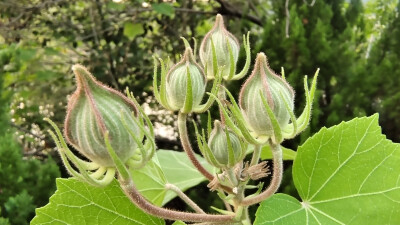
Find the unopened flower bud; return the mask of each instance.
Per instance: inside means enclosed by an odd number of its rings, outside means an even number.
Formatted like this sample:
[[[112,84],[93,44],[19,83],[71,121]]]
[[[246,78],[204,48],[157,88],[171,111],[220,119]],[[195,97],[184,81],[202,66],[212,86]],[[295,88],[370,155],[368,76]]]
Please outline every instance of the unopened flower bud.
[[[206,69],[206,74],[208,79],[212,79],[216,76],[215,71],[223,66],[222,76],[226,77],[230,75],[230,73],[235,73],[236,65],[238,59],[240,47],[238,40],[225,28],[223,18],[220,14],[218,14],[214,25],[212,29],[206,34],[200,46],[199,53],[200,58],[203,65]],[[214,68],[213,58],[213,46],[214,44],[217,67],[218,68]],[[231,71],[231,66],[233,66],[233,71]]]
[[[226,129],[217,119],[214,123],[214,127],[210,135],[208,142],[208,146],[216,160],[220,165],[213,165],[217,167],[233,166],[242,159],[243,151],[240,139],[237,136],[237,135],[228,129]],[[229,149],[231,145],[233,151],[233,155],[232,164],[230,163],[229,158]],[[211,164],[216,164],[210,160],[209,160]],[[229,134],[229,140],[227,135],[227,134]]]
[[[188,76],[190,76],[192,91],[192,108],[199,106],[204,95],[206,86],[206,78],[200,66],[195,62],[191,48],[187,48],[182,58],[182,60],[171,68],[166,76],[166,84],[167,96],[168,103],[173,110],[178,110],[183,108],[187,97]]]
[[[250,130],[254,132],[257,136],[273,136],[274,132],[270,117],[269,117],[265,106],[261,97],[260,92],[264,97],[269,107],[272,111],[281,128],[283,128],[289,123],[290,115],[289,110],[293,111],[294,105],[294,92],[291,86],[281,77],[277,75],[269,68],[266,57],[264,53],[259,53],[257,56],[253,72],[244,84],[240,92],[239,100],[239,104],[245,119],[250,127]]]
[[[111,145],[120,159],[124,162],[134,154],[138,146],[125,127],[129,127],[133,132],[137,134],[138,139],[142,139],[143,135],[133,117],[138,114],[135,104],[121,93],[104,85],[98,81],[88,72],[86,68],[80,65],[74,65],[72,69],[76,77],[77,85],[77,89],[71,97],[68,103],[67,112],[64,127],[64,133],[68,142],[87,158],[101,166],[107,167],[114,166],[112,158],[110,157],[105,144],[104,135],[108,132]]]

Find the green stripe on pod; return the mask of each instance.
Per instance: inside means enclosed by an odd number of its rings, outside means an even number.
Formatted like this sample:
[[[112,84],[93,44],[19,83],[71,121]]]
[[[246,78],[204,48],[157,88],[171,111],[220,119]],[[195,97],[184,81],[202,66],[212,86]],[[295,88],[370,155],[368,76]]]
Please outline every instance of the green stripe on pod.
[[[280,127],[288,126],[294,106],[294,92],[291,86],[281,77],[277,75],[269,68],[266,57],[264,53],[259,53],[257,56],[253,72],[244,84],[240,92],[239,99],[239,105],[250,130],[258,136],[277,137],[283,134],[275,134],[276,126],[274,125],[275,119]],[[275,118],[271,118],[269,115],[269,110],[271,110]],[[264,103],[268,105],[267,109]]]
[[[171,68],[166,76],[166,95],[167,101],[170,107],[174,110],[182,110],[188,113],[187,111],[196,107],[200,105],[205,92],[206,86],[206,78],[201,67],[195,62],[191,48],[187,47],[181,61],[179,62]],[[187,93],[191,88],[191,95]],[[190,87],[188,87],[188,82],[190,82]],[[192,105],[188,105],[189,102]]]
[[[199,54],[201,62],[206,69],[206,74],[208,79],[212,79],[216,77],[219,68],[222,68],[222,75],[225,79],[232,78],[233,74],[235,74],[236,66],[238,59],[240,47],[239,43],[235,36],[230,33],[226,28],[224,24],[223,17],[218,13],[214,25],[211,30],[207,33],[201,43],[199,50]]]

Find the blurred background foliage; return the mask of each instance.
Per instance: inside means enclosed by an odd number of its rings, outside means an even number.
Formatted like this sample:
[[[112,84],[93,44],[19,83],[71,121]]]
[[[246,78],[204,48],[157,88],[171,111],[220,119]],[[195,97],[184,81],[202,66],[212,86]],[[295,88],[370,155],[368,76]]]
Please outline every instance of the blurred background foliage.
[[[54,145],[46,133],[48,126],[41,118],[49,117],[61,125],[64,120],[66,101],[75,88],[71,67],[75,63],[84,64],[100,81],[122,91],[128,86],[151,116],[157,130],[157,143],[159,148],[180,148],[176,133],[174,115],[159,108],[152,97],[152,87],[153,55],[176,62],[184,48],[180,37],[201,39],[212,26],[214,17],[218,12],[224,16],[228,28],[241,42],[243,34],[250,30],[253,60],[257,52],[265,52],[273,70],[280,72],[284,66],[287,79],[297,92],[296,107],[300,112],[304,104],[303,75],[309,75],[309,82],[317,68],[321,69],[318,84],[317,96],[310,128],[298,138],[284,144],[294,149],[308,137],[324,126],[331,126],[358,116],[370,115],[376,112],[380,113],[380,123],[387,138],[400,142],[400,3],[395,0],[250,0],[246,1],[232,0],[128,0],[122,1],[100,0],[1,0],[0,5],[0,212],[0,224],[27,224],[34,214],[34,208],[45,205],[55,188],[54,178],[66,175],[58,160]],[[229,83],[230,90],[238,90],[243,81]],[[283,191],[295,192],[289,181],[284,184]]]

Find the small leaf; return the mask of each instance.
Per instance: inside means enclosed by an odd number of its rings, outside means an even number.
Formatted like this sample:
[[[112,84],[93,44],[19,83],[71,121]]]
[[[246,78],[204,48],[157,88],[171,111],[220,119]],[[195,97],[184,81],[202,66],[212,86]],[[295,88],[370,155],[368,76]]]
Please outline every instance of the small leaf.
[[[381,134],[381,130],[378,124],[378,115],[369,117],[357,118],[328,129],[324,128],[308,140],[298,149],[293,168],[293,180],[303,202],[299,202],[290,196],[279,194],[274,195],[262,203],[257,211],[255,224],[342,224],[350,225],[367,224],[400,224],[400,144],[394,143],[387,139]]]
[[[58,178],[56,182],[57,184],[57,191],[50,199],[50,203],[43,207],[36,210],[36,216],[31,222],[32,225],[43,224],[108,224],[118,225],[135,224],[164,225],[165,221],[144,213],[131,202],[125,195],[120,188],[118,183],[114,180],[111,184],[104,188],[99,188],[79,181],[73,178],[65,179]]]
[[[175,12],[174,6],[173,8],[170,4],[164,3],[155,3],[157,4],[152,4],[152,8],[158,13],[169,16],[173,16]]]
[[[129,40],[133,40],[136,36],[144,33],[143,25],[139,23],[135,23],[127,22],[124,24],[124,28],[123,33]]]
[[[165,175],[168,182],[173,184],[180,188],[183,192],[184,191],[206,180],[202,174],[194,167],[184,152],[180,152],[169,150],[158,150],[157,155],[162,169]],[[205,159],[197,155],[197,157],[200,162],[208,171],[212,171],[213,167],[207,163]],[[164,200],[164,204],[168,202],[177,196],[173,191],[168,191]]]

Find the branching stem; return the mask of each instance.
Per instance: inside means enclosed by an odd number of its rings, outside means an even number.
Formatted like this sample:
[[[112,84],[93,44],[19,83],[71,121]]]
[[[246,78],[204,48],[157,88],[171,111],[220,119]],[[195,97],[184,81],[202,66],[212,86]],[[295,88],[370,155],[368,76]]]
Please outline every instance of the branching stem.
[[[250,166],[256,165],[258,162],[260,158],[261,152],[261,145],[254,145],[254,149],[252,157],[250,164]]]
[[[279,144],[275,144],[271,141],[269,142],[273,156],[273,174],[271,182],[268,188],[258,195],[249,197],[244,199],[241,203],[241,205],[246,206],[252,205],[260,202],[268,198],[275,193],[278,189],[281,183],[283,170],[282,150]]]
[[[191,146],[188,135],[186,123],[187,115],[188,114],[179,112],[178,117],[178,127],[180,138],[182,145],[183,148],[192,163],[200,173],[204,175],[211,182],[214,178],[214,176],[203,167],[200,163],[195,156],[195,154]]]
[[[198,213],[207,214],[194,202],[183,192],[176,186],[174,184],[168,183],[165,186],[165,187],[167,190],[171,190],[175,192],[180,198],[194,210]]]
[[[212,215],[208,214],[196,213],[183,212],[162,208],[154,205],[144,198],[136,188],[134,184],[131,179],[126,180],[120,179],[120,184],[125,193],[135,205],[147,213],[161,218],[172,220],[179,220],[191,222],[233,222],[233,217],[235,216],[229,215]]]

